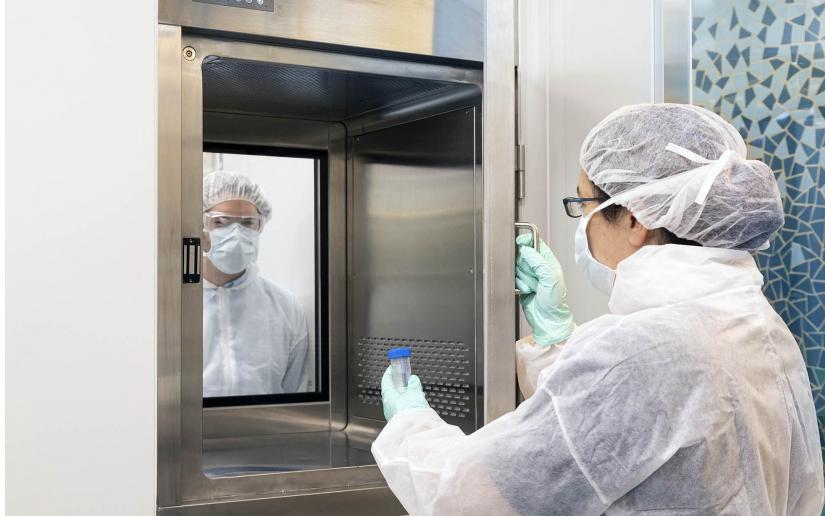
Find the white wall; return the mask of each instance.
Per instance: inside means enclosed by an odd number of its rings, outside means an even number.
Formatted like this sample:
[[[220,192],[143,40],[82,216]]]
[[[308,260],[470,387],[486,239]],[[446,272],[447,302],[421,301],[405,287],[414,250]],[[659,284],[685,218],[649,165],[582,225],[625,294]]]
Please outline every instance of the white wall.
[[[561,201],[563,197],[574,196],[580,168],[578,162],[580,145],[590,129],[612,110],[626,104],[653,101],[653,44],[654,0],[625,0],[618,2],[599,0],[519,0],[519,87],[521,107],[520,131],[527,154],[527,197],[521,207],[521,219],[538,223],[543,237],[554,250],[565,271],[571,309],[577,322],[582,323],[607,311],[607,297],[596,291],[576,266],[573,257],[573,238],[578,220],[566,216]]]
[[[7,511],[8,515],[123,516],[154,514],[155,498],[155,93],[155,1],[99,2],[81,0],[69,2],[6,2],[7,67],[6,72],[7,139],[6,184],[7,220],[6,321],[7,443]]]
[[[307,158],[204,153],[204,175],[216,170],[223,170],[242,173],[260,185],[272,207],[272,217],[261,235],[258,263],[261,276],[292,293],[301,307],[307,320],[311,350],[315,344],[315,293],[315,160]],[[315,354],[310,352],[308,367],[310,374],[309,391],[315,388]]]

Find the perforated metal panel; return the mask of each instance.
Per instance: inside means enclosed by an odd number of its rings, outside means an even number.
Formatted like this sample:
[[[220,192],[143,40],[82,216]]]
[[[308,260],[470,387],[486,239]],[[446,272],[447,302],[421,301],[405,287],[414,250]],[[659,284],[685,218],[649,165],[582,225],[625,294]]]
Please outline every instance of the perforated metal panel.
[[[240,60],[211,56],[205,58],[202,65],[204,110],[237,113],[249,113],[324,121],[342,121],[375,110],[448,94],[463,89],[473,89],[471,85],[449,82],[346,72],[325,69]]]
[[[418,375],[421,380],[428,402],[445,420],[460,426],[464,426],[475,418],[475,407],[473,394],[474,384],[473,363],[471,351],[466,344],[460,342],[417,340],[397,338],[377,338],[365,337],[358,340],[357,351],[357,401],[366,407],[381,407],[381,379],[388,365],[386,354],[389,348],[403,346],[412,348],[411,366],[413,374]]]

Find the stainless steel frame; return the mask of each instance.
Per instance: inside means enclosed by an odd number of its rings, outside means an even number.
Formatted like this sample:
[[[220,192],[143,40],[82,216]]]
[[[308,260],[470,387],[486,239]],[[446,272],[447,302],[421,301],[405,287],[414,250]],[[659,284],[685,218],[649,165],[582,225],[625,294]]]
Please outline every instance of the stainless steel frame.
[[[345,438],[367,446],[381,422],[364,418],[347,419],[346,402],[333,396],[330,402],[288,407],[258,407],[201,411],[201,351],[200,286],[180,284],[180,236],[201,234],[199,215],[182,207],[200,203],[199,181],[183,181],[183,174],[201,174],[202,122],[213,139],[264,145],[291,140],[291,146],[327,150],[330,156],[330,190],[345,189],[342,160],[346,138],[468,105],[463,92],[453,99],[439,98],[432,106],[402,105],[347,121],[346,127],[329,123],[329,137],[319,137],[316,122],[290,120],[288,129],[275,118],[201,112],[200,63],[208,55],[228,55],[241,59],[436,80],[445,80],[483,86],[483,105],[476,109],[481,165],[475,187],[477,235],[476,299],[483,298],[483,310],[476,314],[476,342],[483,338],[476,366],[483,397],[478,423],[486,423],[515,408],[516,392],[513,342],[516,330],[512,267],[514,258],[513,227],[516,217],[514,168],[515,124],[515,30],[513,0],[432,0],[364,2],[360,0],[275,0],[273,13],[179,0],[159,0],[158,42],[158,456],[157,497],[160,514],[196,516],[211,514],[403,514],[402,509],[374,465],[214,479],[203,475],[202,436],[218,441],[255,434],[278,417],[284,430],[325,427],[324,414],[330,414],[332,429],[346,428]],[[330,304],[330,361],[346,362],[347,304]],[[259,142],[227,130],[227,118],[245,116],[245,126],[267,136]],[[195,32],[317,49],[338,46],[336,54],[198,36]],[[330,283],[344,286],[347,274],[346,260],[329,260]],[[471,67],[433,64],[435,58],[484,62],[484,73]],[[345,220],[347,196],[330,196],[329,211]],[[332,256],[350,255],[349,241],[338,240],[329,248]],[[346,377],[331,375],[331,393],[346,392]],[[406,61],[381,59],[390,53],[407,53]],[[183,57],[186,45],[195,50]]]
[[[515,254],[513,241],[516,209],[515,174],[515,101],[515,13],[513,0],[486,0],[485,15],[483,129],[484,211],[483,215],[484,237],[483,264],[484,320],[484,421],[487,423],[514,409],[516,402],[516,382],[514,342],[516,327],[513,269]]]
[[[158,258],[157,279],[158,283],[157,404],[158,449],[157,502],[159,506],[169,506],[177,504],[180,497],[181,433],[180,352],[181,292],[179,276],[181,266],[178,246],[181,236],[180,208],[181,164],[181,28],[162,25],[158,29],[158,180]]]
[[[261,116],[208,112],[203,113],[203,140],[213,143],[270,146],[296,149],[325,151],[328,157],[329,199],[333,202],[329,207],[329,305],[333,312],[324,323],[328,325],[330,362],[346,360],[346,221],[345,203],[337,201],[346,197],[345,171],[346,167],[344,154],[346,131],[342,124]],[[345,370],[333,367],[329,371],[329,402],[319,402],[281,405],[216,408],[203,409],[203,439],[267,435],[277,433],[293,433],[297,431],[340,431],[346,426],[346,381]]]
[[[374,0],[367,2],[360,0],[276,0],[274,12],[260,11],[200,3],[189,0],[160,0],[158,16],[161,23],[262,37],[273,37],[305,44],[342,45],[375,51],[388,51],[481,62],[484,54],[483,34],[484,12],[483,0]]]
[[[203,112],[201,85],[201,63],[206,56],[229,56],[239,59],[471,84],[480,88],[483,74],[477,69],[340,54],[184,35],[179,27],[161,25],[159,29],[159,153],[158,172],[159,195],[158,432],[158,503],[164,514],[203,514],[212,509],[229,512],[248,505],[250,511],[315,507],[313,500],[335,500],[333,493],[351,501],[354,491],[375,503],[369,509],[377,513],[398,513],[400,507],[375,466],[364,466],[253,475],[225,478],[207,478],[203,472],[203,437],[218,439],[257,434],[276,419],[283,420],[284,433],[293,428],[324,428],[324,414],[330,414],[332,430],[347,429],[346,437],[356,443],[362,438],[366,448],[381,422],[347,417],[345,400],[338,395],[346,392],[346,375],[332,372],[329,405],[319,403],[288,407],[256,407],[201,410],[202,319],[200,285],[181,285],[179,251],[181,236],[201,236],[200,206],[204,126],[212,141],[270,145],[276,143],[328,151],[330,171],[330,258],[330,297],[340,300],[345,296],[347,242],[342,224],[346,218],[344,136],[359,134],[466,105],[469,99],[462,95],[415,107],[402,105],[341,124],[326,123],[328,139],[318,138],[317,122],[290,120],[288,131],[282,119],[235,114]],[[501,195],[492,196],[490,188],[506,192],[513,189],[513,175],[502,173],[482,184],[480,167],[475,189],[476,225],[483,225],[482,214],[490,221],[487,201],[503,210],[507,232],[500,244],[483,247],[478,239],[476,272],[482,268],[482,248],[485,261],[506,256],[509,262],[494,281],[484,281],[491,274],[488,266],[475,273],[476,291],[486,300],[492,285],[509,291],[508,300],[494,313],[509,312],[510,317],[497,318],[498,322],[509,323],[515,307],[512,297],[512,243],[513,203],[501,202]],[[489,361],[503,348],[512,351],[513,323],[497,332],[509,341],[484,352],[484,378],[506,379],[508,368],[513,378],[509,385],[486,391],[484,407],[504,390],[504,398],[495,402],[499,414],[513,408],[515,398],[514,367]],[[330,303],[330,362],[346,363],[346,302]],[[237,116],[263,139],[226,129]],[[476,315],[476,336],[490,329],[480,311]],[[512,149],[497,155],[512,157]],[[485,410],[485,421],[489,421],[490,410]],[[232,432],[228,431],[227,421],[232,420]]]
[[[160,507],[156,513],[160,516],[270,516],[274,514],[314,516],[376,514],[377,515],[401,515],[406,513],[386,486],[376,487],[343,487],[327,491],[294,493],[280,496],[214,502],[167,507]]]

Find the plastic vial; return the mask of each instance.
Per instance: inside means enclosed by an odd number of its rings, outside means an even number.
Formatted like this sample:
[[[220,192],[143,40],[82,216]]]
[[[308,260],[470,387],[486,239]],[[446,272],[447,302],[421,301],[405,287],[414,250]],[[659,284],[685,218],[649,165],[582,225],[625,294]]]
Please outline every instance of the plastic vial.
[[[409,347],[399,347],[388,350],[387,354],[392,370],[393,387],[399,392],[405,392],[411,373],[410,358],[412,353]]]

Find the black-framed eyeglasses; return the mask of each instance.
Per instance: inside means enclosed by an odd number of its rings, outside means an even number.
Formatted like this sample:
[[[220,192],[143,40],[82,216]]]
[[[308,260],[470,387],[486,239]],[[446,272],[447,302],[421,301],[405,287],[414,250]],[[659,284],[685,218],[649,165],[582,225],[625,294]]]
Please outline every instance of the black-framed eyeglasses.
[[[585,198],[577,197],[567,197],[562,200],[567,215],[572,218],[578,218],[582,216],[584,203],[596,201],[601,202],[608,200],[608,197],[589,197]]]

